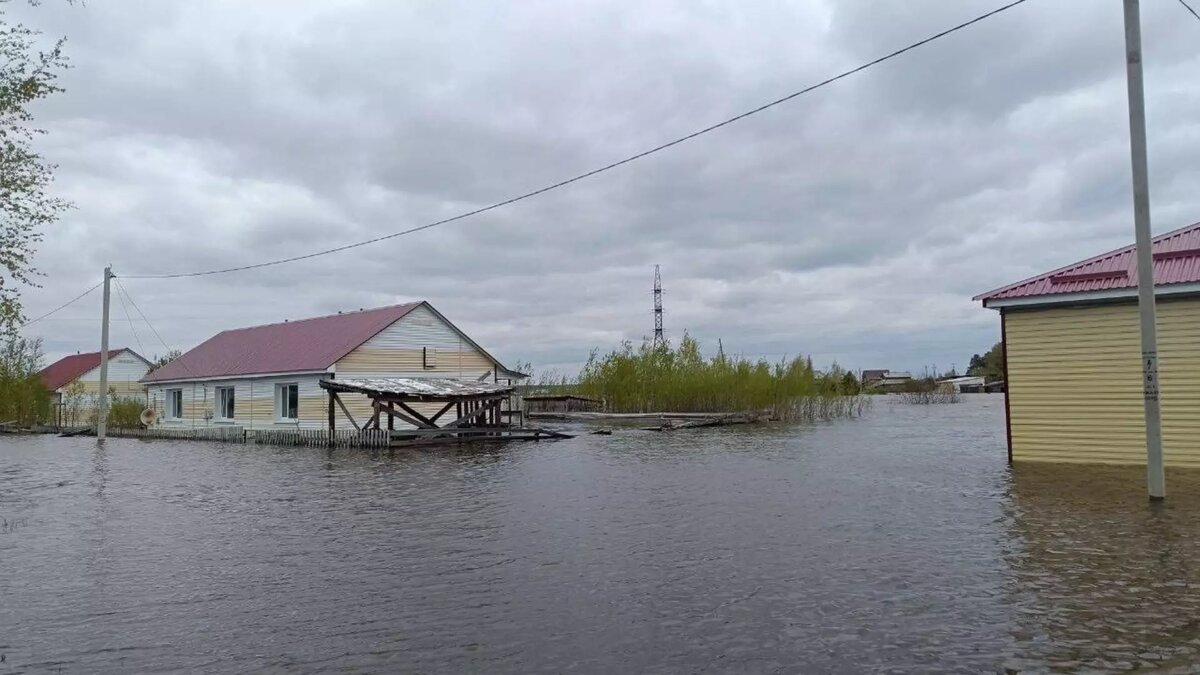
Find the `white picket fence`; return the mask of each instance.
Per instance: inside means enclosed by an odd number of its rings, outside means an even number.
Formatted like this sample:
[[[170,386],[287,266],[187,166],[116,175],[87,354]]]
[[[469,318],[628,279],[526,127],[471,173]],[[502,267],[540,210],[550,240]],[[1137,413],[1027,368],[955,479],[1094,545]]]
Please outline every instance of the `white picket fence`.
[[[137,428],[122,429],[118,428],[109,428],[107,432],[109,436],[125,438],[140,438],[186,440],[203,440],[233,443],[241,443],[246,441],[245,429],[240,426],[220,426],[200,428],[172,428],[159,426],[145,429]]]
[[[337,430],[332,436],[327,430],[315,429],[253,430],[238,426],[220,426],[197,428],[176,428],[157,426],[146,429],[126,429],[110,428],[107,433],[112,437],[181,440],[198,440],[234,443],[312,447],[336,447],[340,448],[363,447],[371,448],[388,447],[390,439],[388,430]],[[94,435],[94,429],[88,435]]]
[[[331,435],[328,430],[314,429],[289,429],[287,430],[254,430],[247,432],[247,442],[259,444],[313,447],[330,447],[347,448],[351,447],[386,448],[391,443],[388,430],[337,430]]]

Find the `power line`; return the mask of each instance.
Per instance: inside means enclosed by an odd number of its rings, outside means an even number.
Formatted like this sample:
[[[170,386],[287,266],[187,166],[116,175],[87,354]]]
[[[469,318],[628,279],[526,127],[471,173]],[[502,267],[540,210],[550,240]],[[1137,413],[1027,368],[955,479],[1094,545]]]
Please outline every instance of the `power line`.
[[[102,280],[67,302],[52,310],[40,316],[22,324],[21,328],[24,328],[32,324],[42,320],[75,303],[100,287],[104,282]]]
[[[1187,3],[1186,0],[1179,0],[1179,3],[1188,11],[1200,22],[1200,14]]]
[[[118,279],[115,279],[119,292],[124,294],[136,311],[167,351],[169,353],[171,349],[134,301],[131,296]]]
[[[141,354],[144,356],[146,351],[137,332],[126,304],[121,287],[118,284],[118,300],[119,300],[132,332],[135,340],[137,343]]]
[[[1016,0],[897,50],[792,93],[717,123],[625,158],[547,186],[476,209],[416,227],[358,242],[307,254],[248,265],[204,271],[167,274],[125,275],[125,278],[164,279],[204,276],[248,270],[294,262],[340,252],[403,236],[450,223],[504,207],[569,185],[633,162],[717,130],[882,63],[987,19],[1026,2],[1026,0]]]

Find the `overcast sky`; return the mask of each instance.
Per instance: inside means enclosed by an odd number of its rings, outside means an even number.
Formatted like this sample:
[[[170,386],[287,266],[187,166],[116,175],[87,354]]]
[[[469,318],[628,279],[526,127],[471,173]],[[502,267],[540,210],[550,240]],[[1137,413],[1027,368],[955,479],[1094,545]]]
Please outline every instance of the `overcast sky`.
[[[978,293],[1133,241],[1121,1],[1030,0],[1026,4],[919,50],[658,155],[502,210],[345,253],[255,271],[183,280],[124,280],[124,285],[169,346],[187,349],[223,329],[425,298],[501,359],[568,371],[599,349],[652,333],[652,266],[662,264],[668,337],[690,331],[706,348],[774,358],[799,352],[852,368],[960,367],[999,338],[999,316],[969,300]],[[52,36],[65,35],[73,69],[61,80],[67,91],[35,110],[48,133],[38,147],[60,167],[55,189],[78,207],[47,232],[38,257],[45,285],[25,294],[27,315],[37,317],[97,281],[106,262],[120,275],[199,270],[301,254],[419,225],[555,182],[777,98],[999,5],[1001,0],[729,2],[371,2],[146,2],[8,4],[8,12]],[[1200,24],[1174,0],[1142,2],[1154,230],[1157,234],[1200,220]],[[45,338],[48,357],[99,348],[99,292],[27,330]],[[121,305],[113,298],[113,345],[138,347]],[[142,323],[135,325],[147,356],[165,349]]]

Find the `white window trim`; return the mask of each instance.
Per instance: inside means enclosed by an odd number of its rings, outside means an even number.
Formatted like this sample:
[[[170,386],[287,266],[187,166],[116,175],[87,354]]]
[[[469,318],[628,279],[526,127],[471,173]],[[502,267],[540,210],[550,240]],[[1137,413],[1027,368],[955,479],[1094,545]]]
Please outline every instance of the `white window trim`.
[[[168,422],[182,422],[183,418],[183,388],[171,388],[165,390],[164,420]],[[172,415],[172,399],[175,392],[179,392],[179,404],[176,417]]]
[[[215,409],[214,420],[218,423],[231,423],[235,422],[237,413],[236,404],[236,388],[232,385],[227,386],[218,386],[214,387],[214,397]],[[224,407],[222,404],[221,395],[224,391],[228,391],[233,396],[234,402],[234,417],[224,417]]]
[[[285,382],[283,383],[277,383],[275,387],[275,419],[276,423],[296,424],[299,420],[299,412],[300,405],[299,386],[299,382]],[[293,418],[285,417],[284,412],[285,402],[283,396],[284,389],[290,387],[296,387],[296,417]]]

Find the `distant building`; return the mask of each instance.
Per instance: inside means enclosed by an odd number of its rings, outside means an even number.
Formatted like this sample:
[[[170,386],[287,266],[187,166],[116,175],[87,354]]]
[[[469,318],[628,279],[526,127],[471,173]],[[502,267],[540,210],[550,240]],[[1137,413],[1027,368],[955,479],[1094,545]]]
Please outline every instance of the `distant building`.
[[[508,369],[425,301],[224,331],[145,377],[150,405],[156,412],[157,424],[169,427],[236,425],[251,429],[323,429],[328,427],[328,397],[319,384],[322,379],[427,378],[513,384],[528,376]],[[367,397],[345,395],[346,412],[338,408],[338,424],[350,429],[347,411],[361,424],[373,413]]]
[[[861,378],[864,389],[889,390],[899,390],[907,386],[913,379],[911,374],[905,371],[877,370],[864,370]]]
[[[52,392],[56,424],[73,426],[87,424],[97,408],[100,389],[100,352],[90,352],[64,357],[39,372],[39,376],[45,386]],[[129,348],[109,350],[108,388],[119,399],[133,399],[145,402],[145,388],[140,381],[150,370],[151,362]]]
[[[958,393],[980,393],[985,391],[986,379],[982,376],[962,376],[937,381],[940,388],[952,390]]]
[[[1135,248],[1130,245],[975,297],[986,307],[1000,311],[1004,355],[1009,461],[1036,461],[1145,464],[1146,458]],[[1200,384],[1200,227],[1199,223],[1154,238],[1152,245],[1158,332],[1159,381],[1165,462],[1168,466],[1200,466],[1200,405],[1196,405]]]
[[[885,369],[871,369],[869,370],[863,370],[861,374],[861,381],[864,387],[869,387],[874,386],[874,384],[884,379],[889,371]]]

